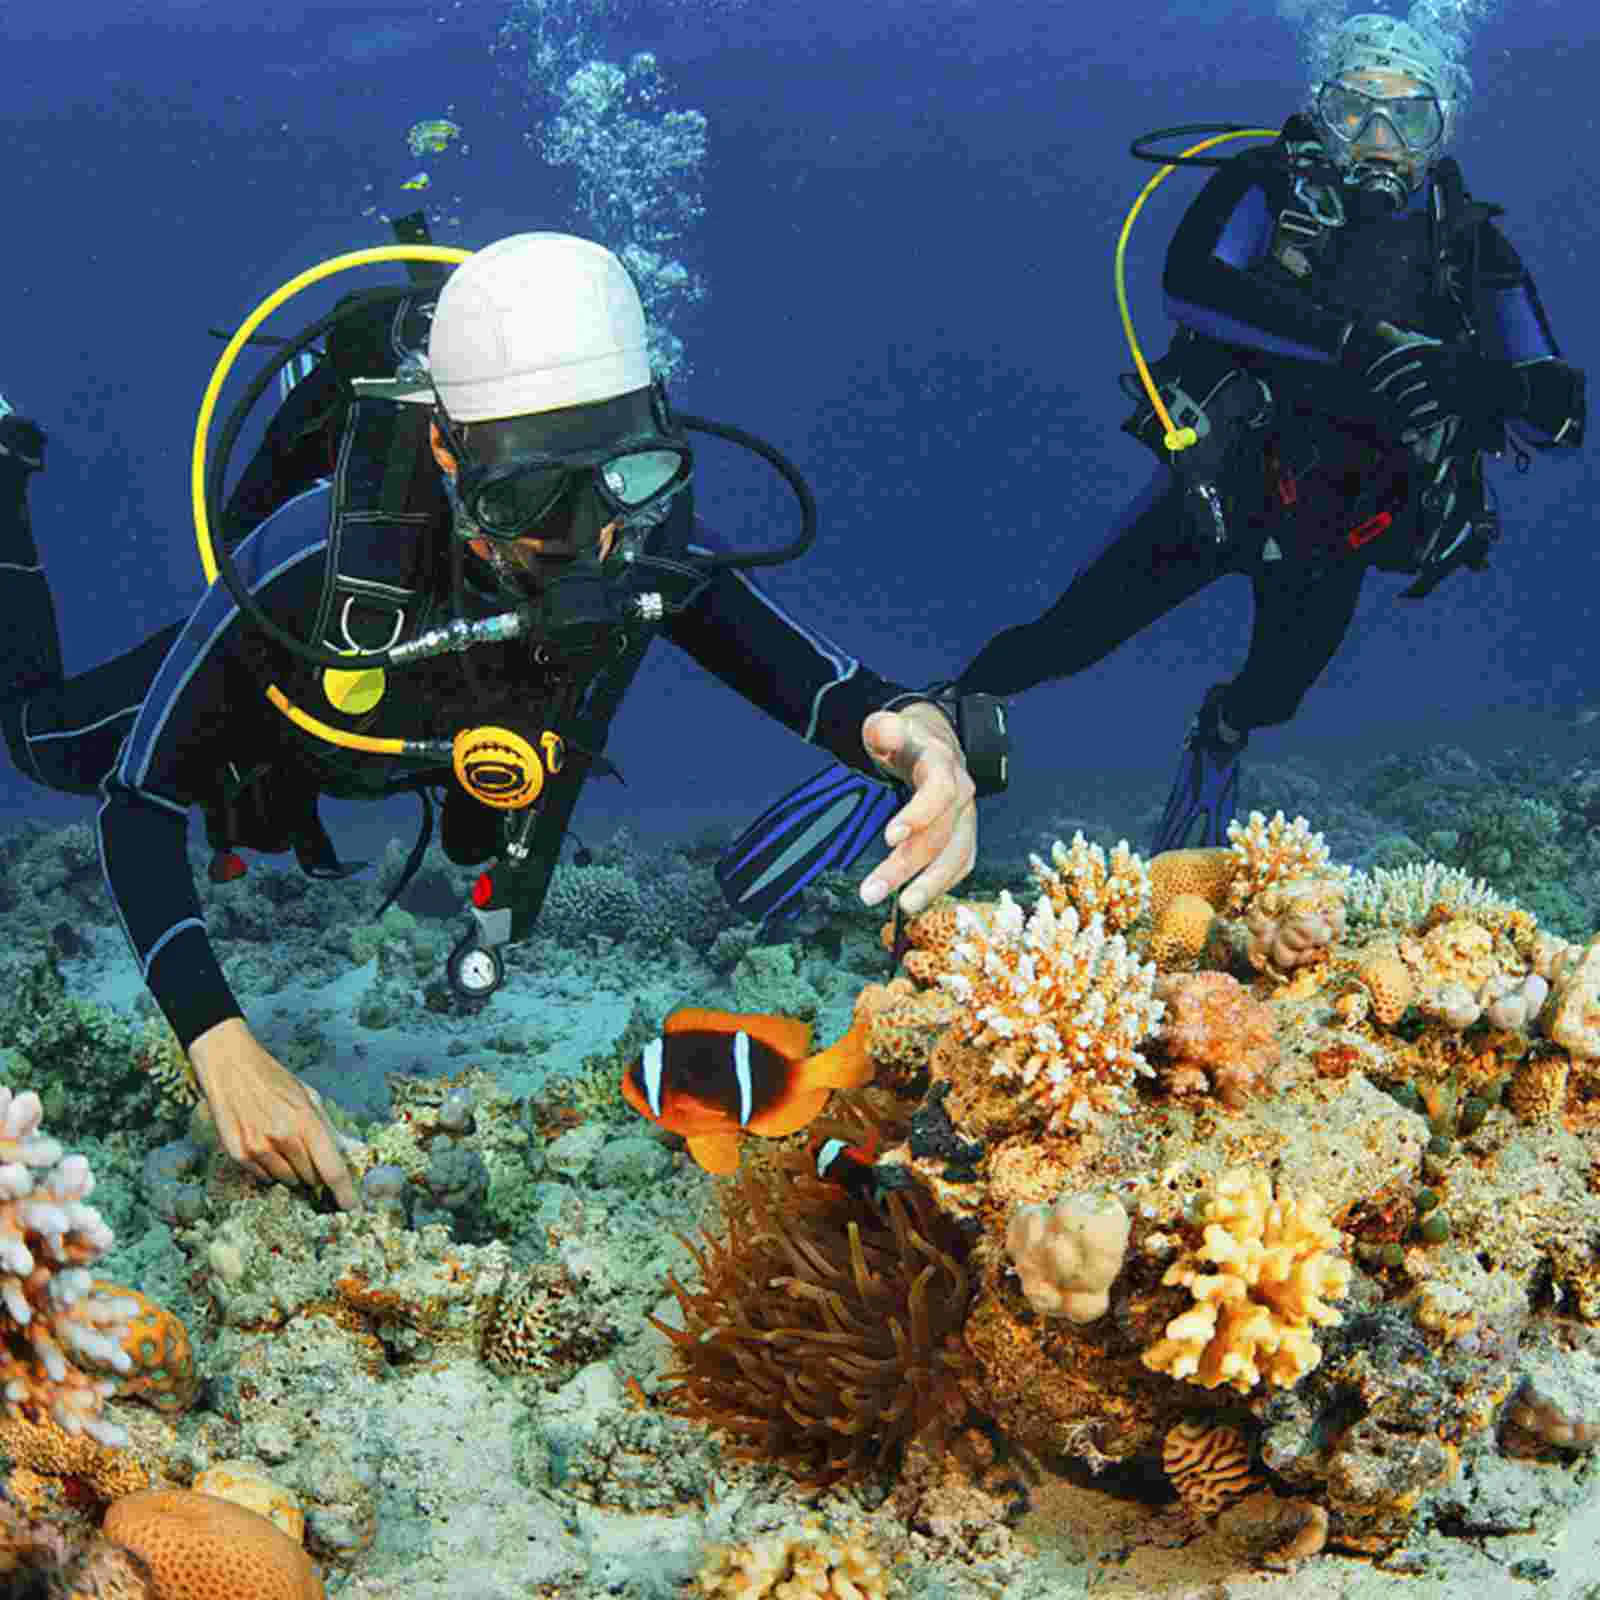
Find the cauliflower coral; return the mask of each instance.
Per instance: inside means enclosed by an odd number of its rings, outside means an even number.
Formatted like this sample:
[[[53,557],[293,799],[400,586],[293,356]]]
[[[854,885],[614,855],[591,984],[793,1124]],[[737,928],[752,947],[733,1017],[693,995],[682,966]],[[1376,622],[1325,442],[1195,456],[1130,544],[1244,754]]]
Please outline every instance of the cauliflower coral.
[[[1087,1122],[1094,1111],[1122,1110],[1128,1103],[1127,1090],[1136,1076],[1152,1076],[1152,1070],[1136,1047],[1160,1022],[1164,1009],[1153,993],[1156,968],[1135,958],[1120,935],[1108,935],[1100,915],[1083,920],[1070,904],[1059,911],[1043,895],[1029,917],[1004,891],[989,917],[982,919],[963,906],[957,910],[957,939],[949,951],[953,969],[939,974],[939,984],[960,1008],[952,1029],[956,1037],[990,1052],[990,1074],[1015,1080],[1051,1108],[1052,1124],[1060,1128]]]
[[[1160,1035],[1163,1059],[1157,1068],[1168,1089],[1177,1095],[1212,1091],[1222,1103],[1237,1109],[1262,1085],[1279,1059],[1273,1011],[1229,974],[1209,973],[1169,974],[1159,979],[1154,990],[1167,1009]]]
[[[1344,1319],[1329,1301],[1344,1297],[1350,1281],[1350,1264],[1333,1253],[1342,1240],[1338,1229],[1328,1220],[1321,1196],[1276,1194],[1266,1176],[1235,1168],[1219,1177],[1205,1208],[1202,1244],[1179,1257],[1163,1274],[1162,1284],[1188,1286],[1196,1304],[1167,1323],[1164,1334],[1140,1356],[1145,1367],[1212,1389],[1227,1383],[1243,1395],[1264,1380],[1272,1387],[1289,1388],[1320,1363],[1322,1351],[1311,1335],[1314,1328],[1339,1325]]]
[[[1031,1307],[1042,1316],[1062,1316],[1076,1323],[1092,1322],[1107,1312],[1110,1288],[1123,1264],[1132,1220],[1115,1198],[1069,1194],[1052,1207],[1019,1205],[1007,1228],[1006,1244]]]

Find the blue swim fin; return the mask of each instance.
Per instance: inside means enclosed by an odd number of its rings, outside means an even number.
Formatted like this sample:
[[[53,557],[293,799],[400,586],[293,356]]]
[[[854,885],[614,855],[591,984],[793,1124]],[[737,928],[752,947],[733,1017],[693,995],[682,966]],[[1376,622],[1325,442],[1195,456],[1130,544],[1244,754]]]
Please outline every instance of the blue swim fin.
[[[1236,813],[1241,755],[1247,741],[1243,732],[1231,740],[1219,729],[1222,684],[1209,691],[1185,738],[1179,768],[1150,847],[1151,855],[1174,849],[1227,846],[1228,829]],[[1196,836],[1190,836],[1197,822],[1201,825]]]
[[[905,801],[905,792],[895,785],[875,780],[837,764],[812,777],[767,808],[724,853],[715,870],[725,898],[733,909],[751,918],[768,919],[780,911],[824,871],[845,871],[881,838],[882,829]]]

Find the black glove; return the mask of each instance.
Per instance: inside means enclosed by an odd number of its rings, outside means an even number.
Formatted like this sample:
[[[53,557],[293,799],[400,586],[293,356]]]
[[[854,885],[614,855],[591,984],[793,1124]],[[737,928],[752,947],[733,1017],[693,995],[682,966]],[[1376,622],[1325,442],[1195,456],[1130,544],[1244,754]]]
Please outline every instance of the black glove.
[[[1445,344],[1416,332],[1382,322],[1351,325],[1340,356],[1342,366],[1358,373],[1396,435],[1407,444],[1450,416],[1476,421],[1521,416],[1529,400],[1526,375],[1511,362],[1493,360],[1457,346]]]

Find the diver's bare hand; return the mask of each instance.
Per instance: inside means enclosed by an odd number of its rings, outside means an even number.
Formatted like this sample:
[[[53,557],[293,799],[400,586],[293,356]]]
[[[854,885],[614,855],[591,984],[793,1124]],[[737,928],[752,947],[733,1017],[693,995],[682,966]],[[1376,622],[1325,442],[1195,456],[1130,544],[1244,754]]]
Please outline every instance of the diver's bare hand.
[[[235,1016],[213,1026],[191,1043],[188,1054],[204,1091],[223,1146],[231,1158],[259,1178],[286,1184],[301,1183],[313,1188],[328,1186],[341,1210],[353,1210],[358,1202],[353,1180],[341,1154],[336,1134],[321,1107],[320,1096],[283,1067],[253,1036],[242,1019]]]
[[[873,906],[914,878],[917,882],[900,896],[900,908],[912,916],[961,881],[974,867],[977,845],[976,792],[955,733],[945,715],[932,703],[916,702],[896,711],[878,711],[865,720],[862,737],[867,750],[882,769],[915,790],[910,800],[888,823],[884,836],[893,853],[861,884],[861,898]]]

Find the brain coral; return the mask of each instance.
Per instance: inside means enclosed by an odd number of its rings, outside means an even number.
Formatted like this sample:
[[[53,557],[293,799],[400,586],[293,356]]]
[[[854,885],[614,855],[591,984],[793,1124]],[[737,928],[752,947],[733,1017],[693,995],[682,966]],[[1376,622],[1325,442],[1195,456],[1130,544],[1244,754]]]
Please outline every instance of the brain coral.
[[[116,1501],[107,1512],[103,1528],[107,1537],[140,1555],[152,1570],[159,1600],[325,1600],[325,1590],[306,1552],[264,1517],[213,1495],[183,1490],[147,1490]]]

